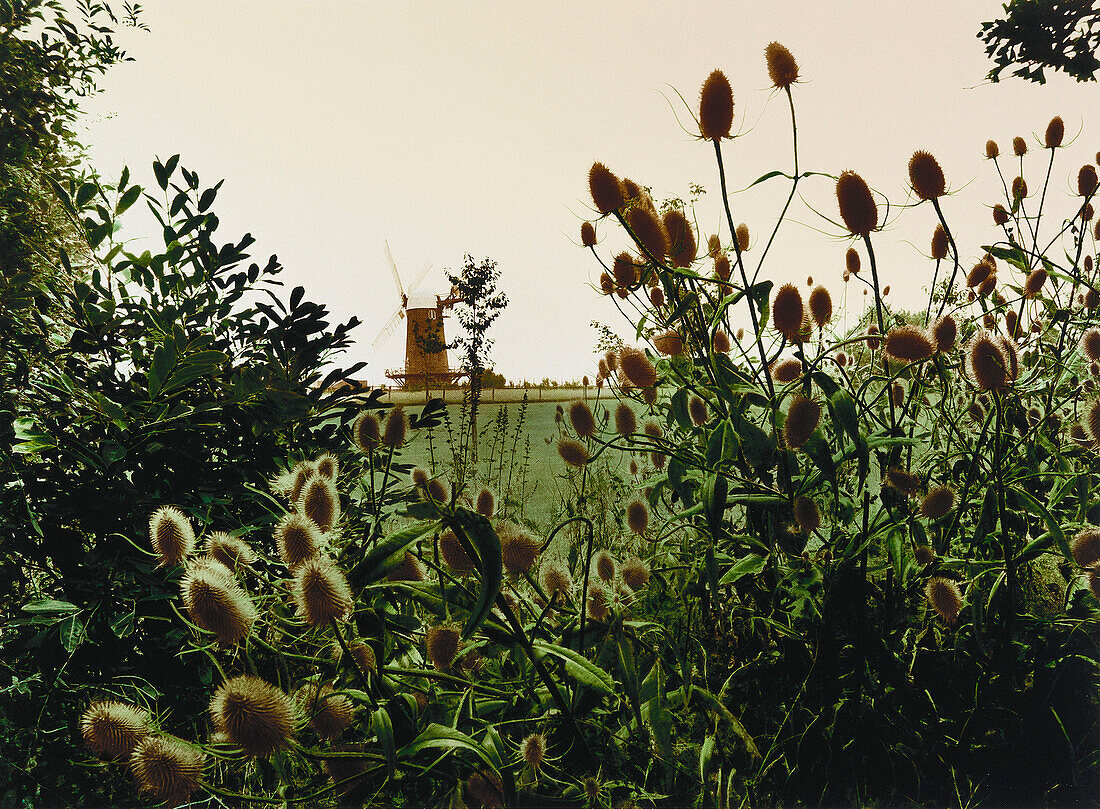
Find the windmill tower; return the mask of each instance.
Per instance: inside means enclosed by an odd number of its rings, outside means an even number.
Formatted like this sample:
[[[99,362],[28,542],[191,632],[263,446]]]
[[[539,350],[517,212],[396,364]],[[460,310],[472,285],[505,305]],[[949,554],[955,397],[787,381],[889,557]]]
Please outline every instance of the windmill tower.
[[[400,298],[400,306],[380,332],[372,344],[377,351],[396,329],[402,319],[406,321],[406,341],[404,368],[386,370],[386,376],[407,389],[425,389],[454,385],[466,372],[450,370],[446,347],[444,323],[445,312],[461,300],[454,288],[444,296],[417,289],[431,267],[426,265],[414,281],[410,292],[406,293],[387,241],[385,245],[385,255],[392,271]]]

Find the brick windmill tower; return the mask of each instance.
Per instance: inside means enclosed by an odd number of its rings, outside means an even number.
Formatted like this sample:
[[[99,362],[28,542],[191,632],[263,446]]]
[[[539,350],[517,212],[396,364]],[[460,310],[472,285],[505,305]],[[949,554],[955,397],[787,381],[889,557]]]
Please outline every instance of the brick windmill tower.
[[[406,293],[387,241],[385,245],[385,254],[392,271],[400,298],[400,306],[380,332],[372,344],[376,350],[381,347],[396,329],[402,318],[406,321],[406,346],[404,368],[388,369],[384,374],[405,389],[428,389],[453,385],[466,374],[462,370],[450,370],[446,346],[444,319],[447,311],[461,300],[453,288],[444,296],[417,289],[430,268],[430,264],[422,270],[414,281],[410,292]]]

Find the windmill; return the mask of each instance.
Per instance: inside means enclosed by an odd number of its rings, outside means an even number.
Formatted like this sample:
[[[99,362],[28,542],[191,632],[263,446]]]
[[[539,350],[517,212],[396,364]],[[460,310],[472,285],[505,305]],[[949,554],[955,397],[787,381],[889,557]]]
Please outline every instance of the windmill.
[[[375,350],[381,348],[397,328],[401,320],[406,320],[406,346],[404,367],[400,369],[389,369],[384,373],[402,387],[412,389],[425,389],[453,384],[464,375],[464,371],[454,371],[449,368],[443,320],[446,311],[462,300],[453,287],[445,297],[418,289],[432,265],[427,265],[421,270],[407,294],[387,241],[385,242],[385,255],[393,274],[401,304],[371,344]]]

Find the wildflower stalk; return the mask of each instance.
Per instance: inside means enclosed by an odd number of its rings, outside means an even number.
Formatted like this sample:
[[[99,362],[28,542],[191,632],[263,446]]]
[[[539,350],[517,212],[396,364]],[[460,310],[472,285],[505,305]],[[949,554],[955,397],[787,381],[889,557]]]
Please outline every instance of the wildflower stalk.
[[[1006,519],[1005,494],[1003,475],[1003,409],[1000,391],[993,390],[992,394],[996,410],[996,427],[994,439],[994,459],[996,478],[1001,541],[1006,572],[1006,583],[1007,589],[1005,618],[1003,626],[1006,640],[1008,639],[1015,613],[1016,571],[1011,538]]]
[[[751,282],[755,284],[767,254],[775,239],[782,223],[795,195],[798,184],[801,178],[799,173],[797,127],[792,93],[789,85],[784,88],[788,99],[791,116],[793,147],[793,157],[794,163],[791,190],[759,259]]]

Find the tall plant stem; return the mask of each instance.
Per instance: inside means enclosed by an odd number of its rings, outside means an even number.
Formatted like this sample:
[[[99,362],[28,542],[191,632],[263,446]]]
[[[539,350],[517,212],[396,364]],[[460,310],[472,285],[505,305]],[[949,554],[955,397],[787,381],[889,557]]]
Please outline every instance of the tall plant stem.
[[[766,245],[760,256],[751,282],[755,284],[767,254],[775,239],[782,223],[795,195],[798,183],[801,178],[799,173],[798,152],[797,127],[792,95],[789,86],[785,88],[791,116],[793,150],[793,177],[790,192]]]
[[[1000,392],[993,390],[993,398],[996,406],[997,418],[994,440],[995,467],[1001,540],[1006,572],[1006,582],[1007,592],[1004,625],[1006,640],[1009,635],[1015,612],[1016,572],[1012,543],[1006,520],[1005,493],[1003,474],[1003,409]]]

